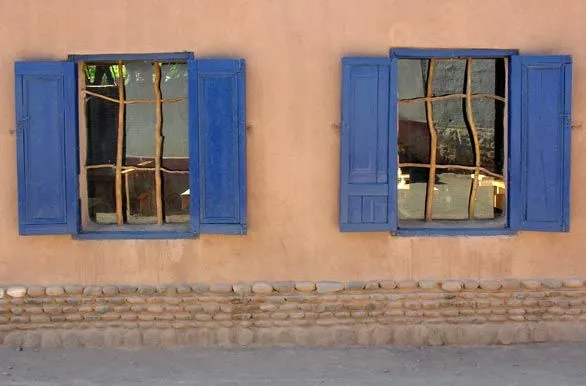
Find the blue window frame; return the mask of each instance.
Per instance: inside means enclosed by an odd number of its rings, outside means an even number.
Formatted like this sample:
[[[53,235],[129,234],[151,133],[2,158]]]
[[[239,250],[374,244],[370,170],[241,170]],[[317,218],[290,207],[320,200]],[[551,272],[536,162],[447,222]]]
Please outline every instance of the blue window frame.
[[[16,102],[19,210],[19,234],[26,235],[69,234],[78,239],[129,239],[192,238],[201,233],[246,234],[246,144],[245,121],[245,63],[243,59],[195,59],[192,52],[177,53],[142,54],[70,55],[68,61],[46,62],[15,62],[15,86]],[[182,62],[187,64],[187,112],[189,187],[190,194],[189,219],[186,224],[122,225],[86,227],[82,222],[82,208],[79,186],[86,181],[79,181],[80,171],[85,165],[86,160],[80,160],[79,120],[78,113],[84,106],[79,106],[78,89],[78,65],[83,62],[99,63],[114,61]]]
[[[520,230],[565,232],[569,231],[569,209],[571,105],[571,57],[566,55],[525,56],[514,50],[470,49],[423,49],[391,48],[389,57],[347,57],[342,59],[342,119],[340,197],[340,231],[366,232],[383,231],[408,236],[465,235],[502,235],[513,234]],[[429,219],[414,226],[408,222],[399,221],[398,187],[405,183],[399,172],[399,83],[403,80],[399,71],[399,59],[437,60],[456,59],[491,59],[504,58],[508,83],[502,96],[489,95],[505,102],[507,107],[504,145],[502,183],[494,185],[506,185],[505,208],[502,222],[496,226],[488,221],[446,221],[442,223]],[[474,173],[480,165],[480,160],[474,163]],[[433,96],[426,93],[420,100]],[[430,195],[434,198],[433,188]]]

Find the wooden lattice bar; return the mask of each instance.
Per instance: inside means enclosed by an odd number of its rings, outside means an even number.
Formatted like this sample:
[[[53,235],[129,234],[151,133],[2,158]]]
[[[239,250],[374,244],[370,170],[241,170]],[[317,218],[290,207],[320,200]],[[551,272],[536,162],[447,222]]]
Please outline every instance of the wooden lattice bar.
[[[429,66],[426,91],[426,110],[427,122],[430,135],[430,163],[425,208],[425,221],[431,221],[432,217],[432,209],[436,171],[437,149],[437,134],[433,119],[433,108],[431,99],[433,96],[433,79],[436,62],[436,59],[430,59]]]
[[[155,76],[154,85],[154,89],[156,100],[156,113],[155,136],[156,145],[155,152],[155,186],[156,204],[157,224],[161,225],[163,222],[163,206],[162,191],[161,170],[162,148],[163,144],[162,129],[162,96],[160,84],[161,82],[161,68],[159,63],[153,63]]]
[[[108,101],[115,103],[119,103],[120,101],[116,99],[97,93],[84,89],[83,92],[88,95],[89,95]],[[138,99],[136,100],[124,100],[124,104],[133,104],[154,103],[158,103],[157,99],[152,100],[148,99]],[[162,99],[159,101],[165,103],[182,102],[187,101],[187,98],[171,98],[169,99]]]
[[[436,169],[448,169],[459,170],[472,171],[476,170],[476,166],[455,165],[451,165],[435,164]],[[420,163],[399,163],[400,168],[410,167],[425,168],[430,168],[431,166],[430,164]],[[479,170],[483,173],[499,179],[504,179],[504,176],[500,174],[492,172],[484,167],[480,167]]]
[[[124,101],[125,97],[125,91],[124,78],[123,65],[122,61],[118,61],[118,75],[119,107],[118,118],[117,141],[116,166],[115,183],[116,209],[117,225],[123,225],[124,221],[123,216],[122,185],[122,168],[124,145],[125,115],[125,105]]]
[[[145,171],[155,171],[155,167],[144,167],[126,166],[122,166],[122,170],[138,171],[136,172]],[[112,168],[116,169],[116,165],[112,164],[98,164],[96,165],[89,165],[85,166],[86,171],[87,170],[93,169]],[[180,174],[187,174],[190,172],[186,170],[173,170],[162,167],[160,167],[161,172]]]
[[[456,93],[437,96],[433,96],[433,80],[436,67],[438,58],[429,59],[425,97],[400,99],[399,103],[408,104],[425,102],[427,124],[430,136],[430,150],[429,163],[399,163],[400,168],[410,167],[427,168],[429,172],[426,194],[425,211],[425,221],[432,221],[433,202],[436,174],[436,169],[444,169],[472,171],[473,175],[468,204],[468,219],[473,219],[475,215],[476,200],[481,174],[488,175],[504,182],[504,175],[493,172],[481,166],[481,153],[479,136],[472,109],[472,100],[486,99],[503,102],[505,107],[504,116],[506,120],[507,113],[507,98],[499,95],[487,93],[472,94],[472,58],[466,59],[466,68],[465,93]],[[470,130],[474,156],[474,166],[437,164],[437,152],[438,138],[433,115],[433,102],[464,99],[466,118]],[[508,88],[508,59],[504,58],[505,70],[505,88]]]
[[[477,129],[475,123],[472,107],[472,99],[471,95],[472,81],[472,59],[467,59],[466,64],[466,94],[465,107],[468,122],[472,136],[471,140],[472,140],[475,162],[474,175],[472,183],[469,201],[469,218],[472,219],[475,217],[475,207],[478,188],[478,180],[479,176],[481,159],[480,154],[480,146]]]
[[[399,102],[405,104],[421,102],[432,101],[432,102],[439,101],[443,101],[457,99],[464,99],[468,97],[467,94],[450,94],[448,95],[437,96],[427,97],[422,97],[406,99],[400,99]],[[478,94],[472,94],[469,96],[473,99],[491,99],[503,102],[507,101],[505,98],[497,95],[482,93]]]

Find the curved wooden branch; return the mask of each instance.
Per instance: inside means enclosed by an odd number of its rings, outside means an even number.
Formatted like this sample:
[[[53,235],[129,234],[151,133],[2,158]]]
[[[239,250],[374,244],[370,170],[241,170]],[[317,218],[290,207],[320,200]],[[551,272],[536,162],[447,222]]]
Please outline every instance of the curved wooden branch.
[[[398,103],[403,103],[407,104],[414,103],[432,101],[442,101],[456,99],[462,99],[467,98],[467,94],[450,94],[446,95],[427,97],[422,97],[406,99],[400,99]],[[507,102],[505,98],[494,94],[478,93],[480,94],[471,94],[472,99],[491,99],[503,102]]]
[[[85,89],[83,92],[88,95],[89,95],[108,101],[115,103],[119,103],[120,101],[116,99],[97,93]],[[152,100],[146,99],[138,99],[136,100],[125,100],[123,104],[130,104],[157,103],[160,101],[156,99]],[[161,99],[160,102],[165,103],[170,103],[186,101],[189,99],[187,98],[173,98],[169,99]]]
[[[466,104],[465,102],[467,119],[469,124],[472,135],[472,142],[474,147],[475,165],[474,176],[471,188],[469,202],[469,215],[470,219],[474,219],[475,215],[476,199],[479,184],[478,177],[479,176],[481,159],[480,152],[480,146],[477,128],[476,127],[472,107],[472,99],[471,95],[472,79],[472,59],[467,59],[466,64]]]
[[[433,107],[430,98],[433,97],[433,79],[436,61],[436,59],[430,59],[428,73],[426,93],[426,99],[425,103],[426,107],[426,116],[430,137],[430,163],[425,206],[425,221],[432,221],[432,209],[436,171],[437,147],[437,133],[434,125],[433,116]]]
[[[461,170],[476,171],[476,166],[454,165],[443,165],[439,164],[435,166],[438,169],[446,169]],[[431,165],[427,164],[417,163],[399,163],[399,167],[403,168],[407,167],[430,168]],[[482,173],[499,179],[504,180],[504,176],[500,174],[491,171],[485,168],[481,167],[479,169]]]
[[[122,208],[123,208],[122,195],[122,173],[123,151],[125,123],[125,106],[124,102],[125,96],[124,82],[123,65],[122,61],[118,61],[118,84],[119,98],[118,102],[119,108],[118,120],[117,141],[116,168],[115,185],[116,207],[117,224],[120,226],[124,223]]]
[[[86,170],[96,169],[109,168],[115,169],[117,165],[109,164],[97,164],[95,165],[89,165],[85,166]],[[143,167],[127,166],[123,166],[122,169],[126,170],[139,171],[137,172],[146,171],[153,171],[156,169],[153,167]],[[189,174],[189,170],[177,170],[167,169],[161,166],[160,171],[173,174]]]
[[[162,146],[163,142],[162,131],[162,95],[160,86],[161,76],[161,70],[159,62],[153,63],[155,76],[154,83],[154,90],[156,98],[156,113],[155,136],[156,145],[155,152],[155,188],[156,204],[157,224],[161,225],[163,222],[163,208],[162,191],[161,170]]]

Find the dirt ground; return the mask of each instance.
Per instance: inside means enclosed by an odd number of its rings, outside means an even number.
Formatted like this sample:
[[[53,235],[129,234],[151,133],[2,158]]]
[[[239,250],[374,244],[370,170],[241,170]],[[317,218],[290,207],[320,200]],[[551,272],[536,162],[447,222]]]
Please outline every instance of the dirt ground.
[[[541,344],[500,347],[376,348],[324,349],[184,349],[168,350],[144,349],[136,351],[109,349],[26,349],[22,351],[6,348],[0,348],[0,385],[77,385],[81,386],[100,385],[255,385],[454,385],[549,385],[586,385],[586,344]]]

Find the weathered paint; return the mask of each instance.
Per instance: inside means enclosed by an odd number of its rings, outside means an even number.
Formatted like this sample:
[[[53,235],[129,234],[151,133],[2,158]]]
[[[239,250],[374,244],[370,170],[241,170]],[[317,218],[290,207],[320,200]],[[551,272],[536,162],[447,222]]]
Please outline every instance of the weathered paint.
[[[582,126],[585,112],[586,33],[582,27],[586,4],[581,0],[552,1],[540,0],[496,1],[371,0],[365,3],[352,0],[174,0],[109,0],[98,3],[62,0],[48,2],[0,0],[0,161],[4,168],[0,178],[0,283],[146,283],[296,279],[337,280],[388,278],[442,278],[565,277],[586,275],[583,251],[586,246],[586,199],[581,191],[586,186],[585,153],[579,149],[586,145]],[[342,56],[360,55],[387,56],[390,47],[427,47],[519,49],[523,54],[572,54],[574,61],[572,155],[571,230],[569,234],[523,232],[516,236],[437,238],[413,237],[393,237],[386,233],[340,233],[338,228],[339,134]],[[73,240],[68,236],[18,237],[13,62],[22,59],[66,59],[69,54],[176,52],[193,50],[198,57],[244,57],[247,62],[247,112],[248,234],[244,236],[205,235],[195,240]]]

